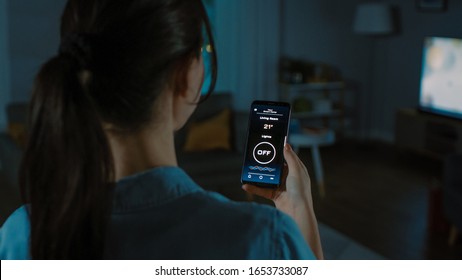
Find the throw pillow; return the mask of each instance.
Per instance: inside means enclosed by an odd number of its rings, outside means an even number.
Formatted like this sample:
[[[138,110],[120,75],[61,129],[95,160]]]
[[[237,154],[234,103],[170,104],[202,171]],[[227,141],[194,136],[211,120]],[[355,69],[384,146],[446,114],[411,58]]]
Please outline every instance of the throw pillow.
[[[231,150],[230,135],[231,137],[230,124],[231,113],[230,109],[225,109],[224,111],[204,121],[191,124],[187,134],[184,150],[188,152],[197,151],[205,151],[218,149]]]
[[[25,125],[22,123],[9,123],[8,126],[8,133],[12,139],[19,147],[24,148],[26,144],[26,140],[27,134]]]

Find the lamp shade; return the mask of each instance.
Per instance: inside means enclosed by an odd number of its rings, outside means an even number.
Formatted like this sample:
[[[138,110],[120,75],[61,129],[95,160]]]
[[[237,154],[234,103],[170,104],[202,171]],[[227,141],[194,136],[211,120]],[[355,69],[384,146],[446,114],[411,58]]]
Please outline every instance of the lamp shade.
[[[386,4],[380,3],[364,3],[357,6],[354,22],[353,30],[357,33],[368,35],[374,35],[389,34],[393,32],[393,24],[390,6]]]

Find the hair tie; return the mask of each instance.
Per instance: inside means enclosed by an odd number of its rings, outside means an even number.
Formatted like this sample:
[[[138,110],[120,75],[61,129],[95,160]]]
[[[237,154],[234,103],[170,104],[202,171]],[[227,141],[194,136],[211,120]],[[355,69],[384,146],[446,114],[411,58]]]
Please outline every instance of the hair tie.
[[[64,35],[61,39],[59,50],[59,54],[62,55],[68,56],[76,60],[79,64],[81,68],[87,68],[90,66],[91,58],[91,51],[92,51],[90,39],[88,35],[77,33],[71,33]]]

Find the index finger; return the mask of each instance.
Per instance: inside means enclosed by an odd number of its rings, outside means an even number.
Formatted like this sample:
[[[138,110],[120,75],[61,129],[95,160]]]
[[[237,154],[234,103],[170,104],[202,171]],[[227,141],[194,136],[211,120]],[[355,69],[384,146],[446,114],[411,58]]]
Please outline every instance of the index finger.
[[[293,150],[290,144],[286,143],[285,147],[284,148],[284,157],[287,163],[289,171],[289,173],[294,174],[293,172],[298,173],[300,169],[304,170],[304,166],[301,162],[297,155]]]

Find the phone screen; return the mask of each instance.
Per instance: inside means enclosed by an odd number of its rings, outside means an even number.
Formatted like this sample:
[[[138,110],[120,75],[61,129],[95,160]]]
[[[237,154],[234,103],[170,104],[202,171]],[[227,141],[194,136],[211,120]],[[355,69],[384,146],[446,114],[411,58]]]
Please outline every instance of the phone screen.
[[[287,135],[290,117],[290,104],[282,102],[260,101],[254,101],[251,106],[248,130],[248,135],[245,155],[241,179],[242,183],[247,183],[262,187],[275,187],[280,186],[284,161],[283,150]]]

